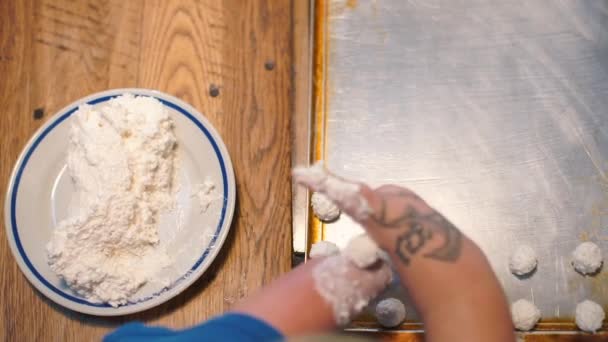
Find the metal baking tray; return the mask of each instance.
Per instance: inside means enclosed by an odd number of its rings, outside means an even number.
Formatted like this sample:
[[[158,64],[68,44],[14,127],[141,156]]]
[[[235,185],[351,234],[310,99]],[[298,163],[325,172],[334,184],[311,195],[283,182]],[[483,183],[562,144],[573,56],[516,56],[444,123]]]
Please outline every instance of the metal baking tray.
[[[522,297],[531,300],[540,308],[543,317],[538,331],[574,331],[573,318],[575,304],[587,298],[608,306],[608,269],[593,277],[581,277],[570,266],[570,253],[581,241],[596,241],[608,256],[608,4],[604,1],[486,0],[316,0],[315,6],[312,160],[323,160],[329,169],[342,176],[377,185],[391,183],[409,187],[431,203],[485,251],[511,302]],[[362,229],[344,215],[336,223],[324,224],[308,214],[307,246],[324,238],[341,246]],[[519,244],[530,244],[539,254],[538,271],[528,279],[518,279],[508,272],[508,254]],[[393,286],[386,295],[400,296],[408,305],[408,319],[401,329],[420,329],[419,320],[405,293]],[[378,328],[369,311],[353,324],[353,328]]]

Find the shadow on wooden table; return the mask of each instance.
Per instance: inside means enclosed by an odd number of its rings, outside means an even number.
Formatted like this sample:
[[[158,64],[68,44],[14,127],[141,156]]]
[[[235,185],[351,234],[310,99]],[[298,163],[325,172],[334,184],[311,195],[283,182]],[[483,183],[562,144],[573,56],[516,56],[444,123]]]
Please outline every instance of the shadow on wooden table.
[[[168,301],[160,305],[141,312],[122,316],[107,317],[90,315],[81,313],[64,308],[46,297],[28,282],[30,287],[42,301],[57,311],[60,312],[70,319],[77,320],[87,324],[110,327],[117,326],[124,323],[132,321],[151,321],[173,312],[181,307],[207,288],[211,282],[215,279],[225,262],[228,254],[234,244],[235,236],[233,229],[238,226],[239,216],[239,202],[237,197],[235,207],[235,211],[230,230],[222,246],[220,251],[209,267],[200,278],[187,288],[180,294]]]

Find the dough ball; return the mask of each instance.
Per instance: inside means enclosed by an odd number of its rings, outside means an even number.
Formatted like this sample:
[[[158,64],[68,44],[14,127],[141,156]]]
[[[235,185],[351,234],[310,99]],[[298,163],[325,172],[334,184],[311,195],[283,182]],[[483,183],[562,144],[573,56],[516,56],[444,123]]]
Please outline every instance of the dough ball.
[[[324,257],[339,254],[340,251],[337,245],[331,242],[327,241],[319,241],[311,246],[309,257],[312,258]]]
[[[602,265],[602,256],[600,248],[595,243],[589,242],[584,242],[577,246],[572,255],[572,264],[576,271],[584,275],[592,274],[598,271]]]
[[[509,261],[509,267],[512,273],[519,276],[525,275],[530,273],[536,268],[537,264],[537,256],[535,251],[530,246],[524,245],[517,248],[512,254]]]
[[[364,233],[351,239],[343,251],[343,254],[357,266],[360,268],[367,268],[376,262],[379,258],[379,248],[376,244],[368,235]]]
[[[404,304],[399,300],[395,298],[388,298],[384,299],[377,304],[375,310],[375,315],[378,321],[383,327],[391,328],[397,326],[404,321],[406,314],[406,310]]]
[[[311,202],[314,214],[321,220],[325,222],[334,221],[339,217],[340,213],[340,209],[327,197],[323,193],[314,192],[311,198]]]
[[[605,318],[605,313],[601,306],[594,302],[589,300],[585,300],[577,305],[575,312],[575,320],[578,327],[582,330],[589,332],[594,332],[601,328],[603,321]]]
[[[511,311],[512,319],[514,323],[516,329],[523,331],[527,331],[532,329],[536,325],[539,320],[541,316],[539,309],[535,305],[529,301],[524,299],[521,299],[511,304]]]

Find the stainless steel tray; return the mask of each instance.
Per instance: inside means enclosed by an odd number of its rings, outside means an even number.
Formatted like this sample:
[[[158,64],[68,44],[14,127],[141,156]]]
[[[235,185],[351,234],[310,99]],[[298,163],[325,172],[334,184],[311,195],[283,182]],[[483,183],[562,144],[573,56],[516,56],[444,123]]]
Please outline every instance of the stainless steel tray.
[[[570,252],[582,241],[596,241],[608,255],[608,6],[605,1],[485,0],[418,1],[414,0],[333,0],[316,2],[313,159],[323,159],[329,169],[345,177],[363,180],[373,185],[392,183],[410,187],[443,213],[484,249],[510,300],[522,298],[533,300],[543,312],[541,329],[571,330],[575,305],[583,299],[592,299],[606,307],[608,303],[608,269],[593,277],[581,277],[570,266]],[[309,223],[308,244],[324,238],[342,245],[361,228],[344,216],[337,222],[326,226],[312,218]],[[508,256],[515,247],[523,243],[533,246],[539,254],[539,268],[532,278],[520,280],[508,273]],[[354,326],[374,327],[372,316],[364,315]],[[409,322],[417,322],[417,315],[408,315]],[[392,293],[407,299],[398,289]]]

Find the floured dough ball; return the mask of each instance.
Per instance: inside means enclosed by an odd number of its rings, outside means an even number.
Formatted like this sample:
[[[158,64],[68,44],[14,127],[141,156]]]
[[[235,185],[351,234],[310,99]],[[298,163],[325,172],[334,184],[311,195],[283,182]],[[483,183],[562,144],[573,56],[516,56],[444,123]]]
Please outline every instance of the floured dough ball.
[[[321,193],[315,192],[311,198],[311,203],[313,210],[314,214],[321,220],[325,222],[335,221],[340,215],[340,209],[327,197]]]
[[[535,305],[529,301],[524,299],[521,299],[511,304],[511,311],[512,319],[514,323],[516,329],[523,331],[527,331],[532,329],[536,325],[539,320],[541,316],[539,309]]]
[[[311,249],[309,255],[310,258],[314,258],[323,257],[339,254],[340,251],[337,245],[331,242],[327,241],[319,241],[311,246]]]
[[[368,235],[364,233],[351,239],[343,251],[343,254],[357,266],[360,268],[367,268],[376,262],[379,258],[379,248],[376,244]]]
[[[581,330],[589,332],[594,332],[601,328],[603,321],[605,318],[605,313],[602,307],[596,303],[589,300],[585,300],[577,305],[575,312],[575,320],[577,325]]]
[[[537,264],[537,256],[535,251],[530,246],[524,245],[517,248],[513,253],[510,258],[509,263],[509,267],[512,273],[519,276],[525,275],[530,273],[536,268]]]
[[[375,311],[375,315],[378,321],[383,327],[391,328],[397,326],[404,321],[406,314],[406,310],[404,304],[399,300],[395,298],[388,298],[379,302],[376,306]]]
[[[598,271],[602,265],[602,256],[600,248],[595,243],[589,242],[584,242],[577,246],[572,255],[572,264],[576,271],[584,275],[592,274]]]

